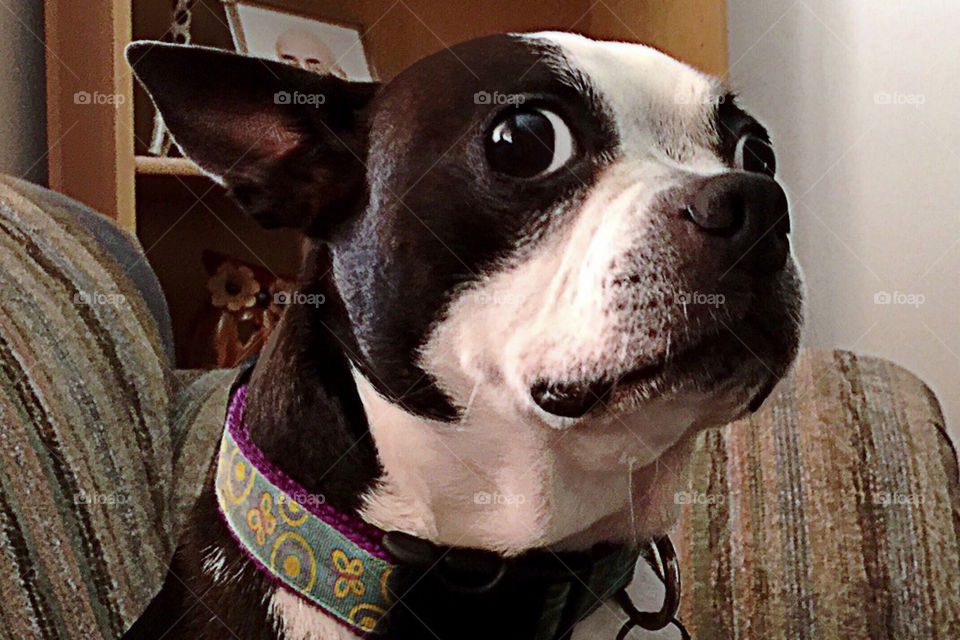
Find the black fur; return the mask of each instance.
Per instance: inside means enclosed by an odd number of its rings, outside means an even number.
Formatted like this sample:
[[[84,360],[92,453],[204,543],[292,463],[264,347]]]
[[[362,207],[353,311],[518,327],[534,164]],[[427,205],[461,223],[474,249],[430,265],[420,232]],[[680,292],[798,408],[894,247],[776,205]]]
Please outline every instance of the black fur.
[[[426,58],[394,78],[372,103],[367,175],[371,199],[361,215],[351,219],[330,238],[337,275],[360,347],[361,368],[380,393],[403,402],[410,410],[436,418],[454,420],[458,411],[416,364],[417,350],[457,289],[479,277],[487,267],[537,236],[539,226],[551,221],[544,213],[561,202],[572,207],[616,149],[617,139],[605,106],[582,87],[578,78],[562,76],[550,62],[559,54],[549,47],[535,47],[510,36],[498,35],[472,40]],[[477,103],[478,93],[524,97],[524,105],[548,107],[569,122],[579,151],[569,166],[537,182],[515,179],[487,170],[483,145],[489,129],[510,106]]]
[[[485,268],[536,237],[551,218],[543,214],[562,201],[572,208],[578,194],[586,191],[599,169],[613,158],[618,142],[609,112],[581,78],[560,73],[557,50],[504,34],[464,42],[419,61],[374,94],[374,85],[322,77],[277,63],[241,57],[214,50],[143,44],[133,46],[128,54],[179,144],[199,165],[222,177],[239,203],[265,226],[293,226],[305,230],[315,246],[329,245],[357,350],[346,354],[384,395],[425,416],[454,421],[459,411],[417,364],[417,352],[457,288],[478,278]],[[520,97],[526,106],[540,106],[556,112],[570,125],[578,151],[570,165],[538,181],[514,179],[486,169],[483,144],[492,125],[514,106],[477,100],[479,94]],[[320,107],[275,104],[276,93],[325,96]]]
[[[250,376],[248,371],[248,394],[245,417],[252,438],[266,455],[308,491],[321,496],[327,503],[344,512],[356,512],[361,497],[381,473],[345,355],[353,350],[344,312],[330,273],[328,253],[321,245],[307,256],[306,271],[317,274],[304,285],[303,291],[323,295],[326,302],[318,307],[291,306]],[[213,485],[213,464],[160,596],[127,635],[127,640],[167,639],[172,640],[232,638],[274,640],[279,636],[269,618],[268,605],[275,586],[238,548],[219,515]],[[202,568],[205,555],[220,549],[226,559],[221,574],[230,577],[229,582],[218,584]]]
[[[717,134],[716,152],[729,166],[733,166],[735,149],[738,142],[742,136],[749,133],[769,143],[770,138],[766,128],[741,108],[736,102],[736,94],[728,92],[720,100],[714,113],[714,128]]]

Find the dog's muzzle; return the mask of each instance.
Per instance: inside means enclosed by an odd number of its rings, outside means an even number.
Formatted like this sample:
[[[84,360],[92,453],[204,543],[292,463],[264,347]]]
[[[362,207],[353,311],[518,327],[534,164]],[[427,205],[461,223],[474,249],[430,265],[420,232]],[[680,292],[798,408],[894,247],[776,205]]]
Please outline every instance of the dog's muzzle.
[[[761,291],[777,279],[788,263],[790,223],[787,198],[781,186],[768,175],[742,171],[728,171],[711,176],[694,178],[661,193],[650,208],[648,226],[636,250],[615,262],[621,271],[610,276],[613,306],[635,310],[620,319],[625,334],[671,346],[662,353],[639,357],[635,363],[592,379],[535,379],[530,387],[530,396],[537,406],[551,415],[576,419],[604,406],[619,387],[644,384],[677,370],[680,364],[693,365],[718,346],[730,331],[721,331],[751,312],[741,308],[741,317],[717,322],[718,310],[696,302],[706,294],[717,299],[744,297],[744,291]],[[655,298],[645,289],[669,276],[677,293],[676,298]],[[790,304],[761,293],[753,294],[765,304]],[[730,304],[723,311],[732,312]]]

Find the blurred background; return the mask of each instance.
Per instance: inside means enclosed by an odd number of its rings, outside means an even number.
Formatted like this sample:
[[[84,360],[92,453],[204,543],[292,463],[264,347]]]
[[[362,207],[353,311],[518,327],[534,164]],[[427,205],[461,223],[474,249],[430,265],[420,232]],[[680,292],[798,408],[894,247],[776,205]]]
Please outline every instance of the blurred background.
[[[420,56],[457,41],[494,31],[553,28],[580,31],[592,36],[648,42],[725,79],[772,132],[779,159],[779,175],[792,199],[795,250],[807,281],[807,346],[845,348],[888,358],[922,376],[943,403],[952,437],[960,439],[960,212],[960,132],[955,115],[960,98],[960,3],[930,0],[795,0],[563,1],[547,5],[533,2],[323,2],[269,0],[252,5],[354,30],[361,38],[371,74],[384,80]],[[212,366],[242,355],[260,330],[266,310],[246,334],[238,317],[234,349],[195,355],[225,311],[212,305],[214,289],[248,265],[255,277],[282,279],[296,268],[296,238],[262,231],[239,215],[218,189],[175,155],[157,157],[151,106],[134,86],[120,57],[123,45],[132,38],[171,39],[186,32],[195,44],[237,47],[237,24],[229,14],[236,1],[104,0],[3,0],[0,4],[0,54],[0,170],[61,190],[113,216],[138,234],[171,302],[180,365]],[[76,99],[83,92],[124,98],[99,104]]]

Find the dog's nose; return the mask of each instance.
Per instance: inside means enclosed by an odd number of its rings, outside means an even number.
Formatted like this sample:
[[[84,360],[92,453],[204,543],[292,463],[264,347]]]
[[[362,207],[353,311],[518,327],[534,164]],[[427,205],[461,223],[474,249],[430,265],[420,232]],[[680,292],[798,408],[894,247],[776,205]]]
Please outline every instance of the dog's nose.
[[[762,174],[742,172],[728,172],[704,179],[683,207],[683,214],[697,226],[699,232],[714,237],[719,250],[729,264],[726,269],[740,264],[747,270],[758,275],[775,272],[784,266],[789,248],[787,238],[790,228],[787,199],[783,190],[775,180]]]

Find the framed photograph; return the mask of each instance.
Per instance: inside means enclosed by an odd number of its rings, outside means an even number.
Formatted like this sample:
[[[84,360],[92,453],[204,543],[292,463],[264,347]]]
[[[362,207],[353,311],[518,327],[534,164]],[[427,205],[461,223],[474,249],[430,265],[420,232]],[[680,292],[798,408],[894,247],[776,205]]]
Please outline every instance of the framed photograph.
[[[253,0],[223,0],[235,46],[238,52],[279,61],[321,73],[329,73],[348,80],[367,81],[375,79],[376,75],[368,60],[362,39],[362,32],[360,26],[331,22],[315,16],[302,15],[264,5]]]

